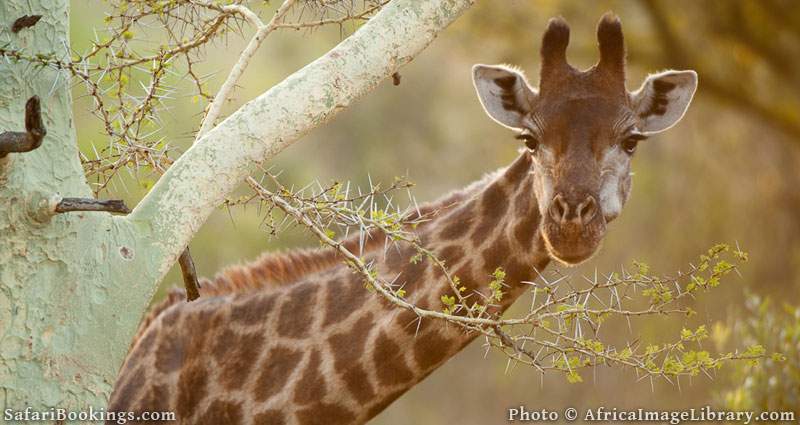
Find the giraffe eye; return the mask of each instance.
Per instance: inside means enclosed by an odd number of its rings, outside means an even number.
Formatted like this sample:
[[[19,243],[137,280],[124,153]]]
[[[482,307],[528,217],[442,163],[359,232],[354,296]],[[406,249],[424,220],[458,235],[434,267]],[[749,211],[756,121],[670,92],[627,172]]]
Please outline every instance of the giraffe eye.
[[[523,133],[516,136],[515,138],[524,141],[527,148],[534,152],[538,150],[540,142],[536,137],[529,133]]]
[[[633,155],[637,147],[639,141],[646,139],[646,136],[639,134],[633,134],[624,139],[621,143],[622,149],[629,155]]]
[[[623,150],[630,155],[632,155],[635,151],[638,144],[638,140],[630,138],[623,140],[622,146]]]

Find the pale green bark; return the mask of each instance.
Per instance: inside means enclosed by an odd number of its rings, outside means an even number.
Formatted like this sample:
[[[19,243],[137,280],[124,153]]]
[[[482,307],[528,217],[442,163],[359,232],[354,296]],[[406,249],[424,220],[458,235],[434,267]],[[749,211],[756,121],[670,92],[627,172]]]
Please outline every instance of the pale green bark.
[[[8,156],[0,185],[0,407],[103,405],[126,342],[105,335],[114,335],[117,327],[128,329],[135,327],[140,315],[120,314],[118,325],[111,320],[97,321],[98,317],[108,317],[108,299],[124,282],[120,279],[110,283],[111,270],[122,269],[121,260],[110,254],[113,247],[134,240],[136,235],[128,225],[121,226],[107,214],[64,215],[38,221],[36,215],[40,204],[56,194],[91,197],[78,158],[71,112],[68,75],[47,69],[37,70],[26,63],[12,64],[2,61],[0,65],[0,130],[23,130],[24,101],[36,93],[42,98],[42,111],[48,133],[41,148],[29,153]],[[0,3],[0,40],[12,40],[12,45],[34,53],[48,53],[68,45],[68,8],[65,1],[5,0]],[[9,30],[14,19],[32,12],[45,15],[35,27],[14,34]],[[142,285],[143,297],[153,289]]]
[[[0,130],[22,130],[24,103],[31,95],[40,95],[48,133],[41,148],[26,154],[13,154],[0,163],[0,423],[4,409],[63,407],[72,410],[85,410],[88,406],[103,407],[137,325],[161,279],[205,219],[246,176],[255,164],[265,161],[332,116],[411,59],[471,4],[473,0],[395,0],[360,30],[330,52],[241,108],[200,140],[175,163],[129,217],[114,217],[105,213],[47,214],[53,195],[91,197],[78,159],[67,76],[48,69],[39,71],[24,63],[14,64],[0,60]],[[0,5],[0,44],[11,39],[11,45],[34,53],[63,52],[68,43],[68,0],[1,0]],[[31,13],[45,16],[36,26],[13,35],[8,29],[17,17]]]

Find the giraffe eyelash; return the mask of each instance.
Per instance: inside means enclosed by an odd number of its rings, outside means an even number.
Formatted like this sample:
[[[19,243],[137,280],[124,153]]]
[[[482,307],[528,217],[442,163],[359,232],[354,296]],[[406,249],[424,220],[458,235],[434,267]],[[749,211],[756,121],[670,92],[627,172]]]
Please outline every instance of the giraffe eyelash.
[[[645,140],[650,136],[641,133],[635,132],[630,132],[626,138],[625,136],[625,140],[640,141]]]

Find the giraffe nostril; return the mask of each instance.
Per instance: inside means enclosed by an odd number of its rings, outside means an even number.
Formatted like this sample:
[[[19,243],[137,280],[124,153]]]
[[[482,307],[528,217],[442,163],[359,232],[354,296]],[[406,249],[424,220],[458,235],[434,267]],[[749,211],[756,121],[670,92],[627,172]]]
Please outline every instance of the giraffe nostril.
[[[598,211],[597,203],[594,197],[590,195],[578,206],[578,217],[581,223],[585,225],[591,221],[594,218]]]
[[[548,212],[552,220],[557,223],[563,225],[569,222],[582,226],[586,225],[596,216],[599,211],[599,207],[595,197],[590,195],[586,196],[582,202],[573,202],[572,205],[562,193],[558,193],[553,199],[549,208]]]
[[[559,223],[564,223],[566,220],[569,213],[569,205],[561,194],[557,194],[553,199],[549,211],[550,215],[553,220]]]

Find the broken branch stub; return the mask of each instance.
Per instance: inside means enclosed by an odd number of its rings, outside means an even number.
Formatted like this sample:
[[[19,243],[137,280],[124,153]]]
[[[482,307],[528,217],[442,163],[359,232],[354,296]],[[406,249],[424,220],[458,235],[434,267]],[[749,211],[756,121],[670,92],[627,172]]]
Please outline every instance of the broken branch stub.
[[[25,111],[25,132],[13,131],[7,131],[0,134],[0,158],[4,157],[9,153],[19,153],[28,152],[37,149],[41,144],[46,132],[41,115],[40,101],[38,96],[33,96],[27,101]]]

